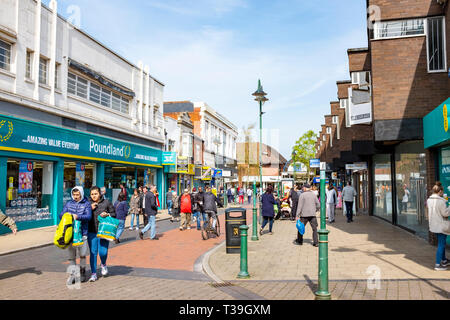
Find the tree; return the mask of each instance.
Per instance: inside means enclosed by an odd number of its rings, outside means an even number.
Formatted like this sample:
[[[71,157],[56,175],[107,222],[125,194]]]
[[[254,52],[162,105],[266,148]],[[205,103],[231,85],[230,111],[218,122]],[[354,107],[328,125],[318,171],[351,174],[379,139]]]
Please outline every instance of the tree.
[[[316,153],[315,144],[317,140],[317,136],[314,131],[310,130],[303,135],[295,144],[292,150],[292,162],[294,166],[299,162],[307,167],[308,177],[308,182],[310,179],[310,160],[314,158]]]

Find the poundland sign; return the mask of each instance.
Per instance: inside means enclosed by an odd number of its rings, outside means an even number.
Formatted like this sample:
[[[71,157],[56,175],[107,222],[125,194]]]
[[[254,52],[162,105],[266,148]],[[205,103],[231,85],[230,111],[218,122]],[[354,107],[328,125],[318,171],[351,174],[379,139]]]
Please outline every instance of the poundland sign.
[[[161,166],[162,151],[157,149],[145,147],[103,137],[90,135],[89,134],[19,119],[4,116],[0,116],[0,150],[22,152],[74,158],[98,161],[102,160],[110,162],[114,162],[139,165],[157,166]]]

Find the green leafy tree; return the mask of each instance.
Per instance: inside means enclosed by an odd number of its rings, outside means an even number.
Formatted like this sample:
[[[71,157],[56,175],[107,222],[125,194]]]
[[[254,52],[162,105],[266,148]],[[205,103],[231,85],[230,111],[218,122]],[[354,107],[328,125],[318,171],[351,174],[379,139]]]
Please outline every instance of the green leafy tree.
[[[317,140],[317,136],[314,131],[310,130],[303,135],[295,144],[292,150],[292,159],[293,165],[300,163],[306,166],[308,175],[308,182],[310,179],[310,160],[315,158],[316,149],[315,148],[315,144]]]

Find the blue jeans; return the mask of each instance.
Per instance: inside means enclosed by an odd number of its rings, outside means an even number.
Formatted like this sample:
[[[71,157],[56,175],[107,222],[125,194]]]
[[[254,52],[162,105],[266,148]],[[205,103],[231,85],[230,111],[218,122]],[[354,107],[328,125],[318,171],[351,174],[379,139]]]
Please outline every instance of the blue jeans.
[[[205,213],[202,214],[201,212],[194,212],[194,217],[198,218],[196,219],[197,225],[197,229],[201,229],[201,221],[200,221],[202,218],[203,222],[206,222],[207,220],[207,214]]]
[[[169,215],[173,215],[172,214],[173,201],[171,200],[167,200],[167,204],[168,210]]]
[[[446,253],[445,251],[446,249],[447,235],[443,234],[437,234],[438,246],[437,252],[436,255],[436,265],[440,264],[441,262],[446,260]]]
[[[248,196],[248,202],[250,205],[251,201],[252,196]]]
[[[106,265],[107,255],[108,255],[109,241],[108,241],[104,239],[97,238],[97,234],[95,233],[88,233],[88,242],[90,250],[90,262],[91,272],[92,274],[96,274],[97,266],[97,256],[100,255],[100,257],[102,265]]]
[[[153,239],[156,237],[156,216],[149,216],[149,221],[148,223],[142,231],[142,234],[150,230],[150,238]]]
[[[264,219],[263,223],[261,227],[261,230],[262,228],[263,230],[269,221],[269,232],[272,232],[273,225],[274,219],[273,217],[268,217],[264,216],[263,219]]]
[[[136,216],[136,227],[139,228],[139,214],[132,214],[131,217],[131,222],[130,227],[133,228],[134,228],[134,220]]]
[[[116,239],[120,239],[120,237],[122,234],[124,230],[125,226],[125,220],[119,220],[119,222],[116,235]]]

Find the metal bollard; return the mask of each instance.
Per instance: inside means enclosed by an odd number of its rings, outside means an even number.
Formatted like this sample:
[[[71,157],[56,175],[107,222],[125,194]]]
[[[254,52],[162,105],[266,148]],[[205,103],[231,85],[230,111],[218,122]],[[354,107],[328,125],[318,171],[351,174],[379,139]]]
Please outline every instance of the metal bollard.
[[[248,254],[247,256],[248,251],[247,249],[248,233],[249,227],[245,225],[241,226],[240,225],[241,237],[241,243],[240,264],[240,271],[237,277],[240,279],[245,279],[250,278],[250,276],[248,272]]]

